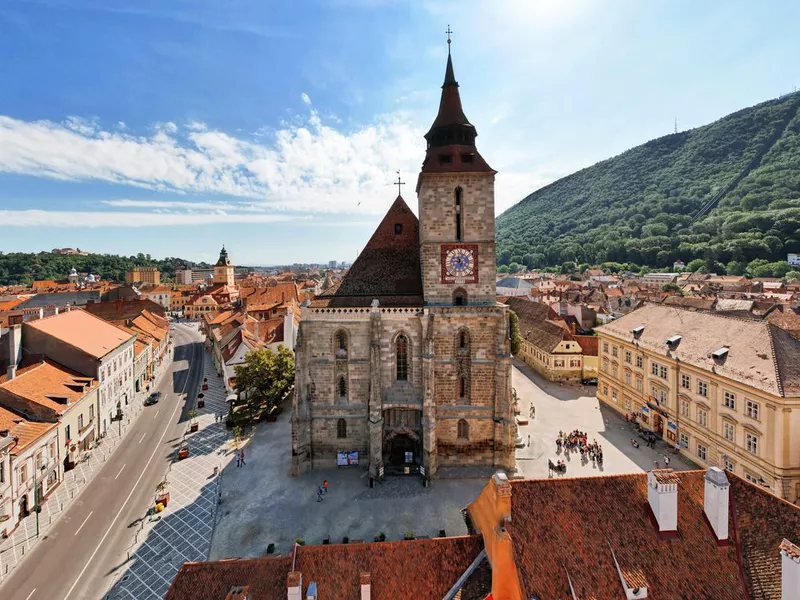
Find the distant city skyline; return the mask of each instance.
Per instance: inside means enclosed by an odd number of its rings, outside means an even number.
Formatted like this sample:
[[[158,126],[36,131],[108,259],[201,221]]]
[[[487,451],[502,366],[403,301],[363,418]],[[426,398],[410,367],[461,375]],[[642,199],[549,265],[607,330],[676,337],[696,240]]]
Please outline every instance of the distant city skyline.
[[[497,171],[498,214],[543,185],[658,136],[706,124],[734,111],[792,91],[797,85],[794,58],[800,51],[794,25],[800,16],[800,6],[783,3],[602,2],[593,0],[569,3],[511,0],[491,6],[477,0],[300,0],[293,3],[201,0],[188,7],[149,0],[122,0],[111,6],[98,0],[8,0],[0,10],[0,126],[0,252],[33,251],[70,246],[98,253],[167,255],[212,263],[224,243],[236,264],[271,265],[354,260],[398,192],[392,185],[400,169],[407,203],[416,211],[415,181],[425,150],[423,135],[435,116],[447,51],[445,29],[453,28],[453,61],[466,113],[477,129],[480,152]]]

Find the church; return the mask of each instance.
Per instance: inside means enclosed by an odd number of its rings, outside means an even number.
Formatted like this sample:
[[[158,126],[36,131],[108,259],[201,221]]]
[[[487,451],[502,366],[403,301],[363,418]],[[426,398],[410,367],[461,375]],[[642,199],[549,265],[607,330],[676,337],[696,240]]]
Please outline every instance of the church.
[[[508,308],[496,302],[496,265],[494,195],[495,172],[475,148],[476,130],[464,114],[448,41],[448,58],[438,114],[425,137],[428,146],[416,187],[419,219],[399,195],[344,278],[304,307],[296,347],[296,375],[292,414],[292,472],[296,475],[311,469],[346,463],[368,464],[371,478],[391,473],[418,473],[426,478],[475,472],[475,468],[514,470],[516,428],[511,396],[511,364]]]

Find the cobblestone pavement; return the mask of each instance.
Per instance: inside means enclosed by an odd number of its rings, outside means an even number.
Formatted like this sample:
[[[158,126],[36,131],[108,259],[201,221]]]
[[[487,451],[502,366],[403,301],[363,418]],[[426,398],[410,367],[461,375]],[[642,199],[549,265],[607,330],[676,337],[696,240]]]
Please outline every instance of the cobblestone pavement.
[[[137,394],[127,409],[123,421],[114,423],[108,428],[106,437],[93,449],[88,454],[88,459],[78,463],[76,467],[65,474],[61,483],[44,501],[39,518],[39,537],[36,533],[36,515],[32,514],[24,518],[13,534],[6,539],[0,540],[0,583],[23,559],[39,541],[46,538],[50,529],[92,478],[126,435],[143,410],[143,403],[149,392],[143,391]],[[172,361],[172,346],[169,352],[158,368],[154,385],[158,385]]]
[[[675,456],[665,442],[658,442],[655,449],[647,448],[635,429],[613,410],[601,404],[595,396],[595,388],[548,382],[521,360],[515,360],[512,372],[512,385],[519,395],[521,416],[529,419],[527,424],[517,427],[526,446],[517,450],[517,475],[527,478],[548,478],[548,460],[566,459],[567,463],[566,477],[574,477],[642,472],[653,468],[656,460],[663,467],[665,454],[669,456],[671,467],[680,470],[698,468],[683,456]],[[580,454],[571,453],[567,458],[563,453],[557,453],[555,441],[560,431],[570,432],[576,429],[586,432],[589,441],[595,440],[602,446],[604,462],[602,470],[590,461],[581,464]],[[630,445],[633,437],[641,444],[638,449]],[[530,405],[535,405],[535,418],[530,418]]]
[[[128,552],[130,558],[124,569],[120,569],[120,576],[104,598],[134,598],[138,600],[159,600],[164,597],[180,566],[185,562],[207,560],[213,531],[219,481],[214,471],[220,472],[235,456],[223,421],[217,421],[216,415],[226,412],[226,395],[222,381],[217,375],[209,354],[204,352],[203,376],[208,380],[209,389],[205,393],[205,407],[197,409],[199,429],[196,433],[186,433],[184,438],[190,450],[190,457],[171,463],[166,475],[170,497],[167,508],[156,521],[144,516],[132,529],[132,542]],[[179,447],[181,441],[176,440],[175,449]],[[143,516],[149,507],[142,507]]]

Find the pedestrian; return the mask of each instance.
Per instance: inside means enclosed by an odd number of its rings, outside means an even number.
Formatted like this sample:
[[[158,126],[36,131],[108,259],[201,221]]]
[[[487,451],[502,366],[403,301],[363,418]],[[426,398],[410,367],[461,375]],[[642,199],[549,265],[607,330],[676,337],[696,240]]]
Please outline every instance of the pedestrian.
[[[323,490],[321,486],[317,488],[317,502],[321,502],[323,499]]]
[[[530,434],[528,434],[527,439],[527,446],[530,447]]]
[[[245,466],[245,456],[244,449],[241,449],[240,452],[241,465],[244,466]]]
[[[237,468],[241,466],[240,453],[237,449],[236,454],[236,464]]]
[[[322,486],[323,488],[323,493],[327,494],[328,490],[328,485],[329,487],[328,481],[326,478],[323,482]]]
[[[670,464],[670,459],[666,454],[664,457],[665,468],[669,468]]]
[[[532,405],[531,408],[531,417],[534,418],[535,418],[535,406]]]

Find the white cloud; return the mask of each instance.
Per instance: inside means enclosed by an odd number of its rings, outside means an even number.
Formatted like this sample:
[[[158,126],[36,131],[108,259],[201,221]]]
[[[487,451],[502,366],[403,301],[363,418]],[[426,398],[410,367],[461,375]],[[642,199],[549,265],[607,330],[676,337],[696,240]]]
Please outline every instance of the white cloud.
[[[229,214],[221,210],[202,213],[181,213],[157,211],[151,212],[100,212],[24,210],[0,210],[0,221],[4,226],[23,227],[76,227],[87,228],[110,227],[123,227],[127,228],[193,226],[211,224],[215,225],[237,223],[272,223],[306,219],[307,218],[287,215],[240,213]]]
[[[402,169],[407,179],[417,170],[424,148],[422,132],[398,115],[382,116],[373,124],[348,132],[340,131],[324,123],[316,111],[312,110],[302,123],[284,125],[273,134],[271,146],[230,135],[196,122],[180,127],[171,122],[156,124],[150,136],[137,136],[127,132],[102,130],[87,121],[71,119],[66,125],[49,121],[28,122],[0,115],[0,171],[71,181],[102,181],[182,194],[220,194],[247,199],[266,208],[304,212],[384,212],[393,197],[389,184],[395,169]]]
[[[306,105],[311,105],[311,99],[307,93],[303,92],[301,95],[302,102]]]
[[[185,201],[151,200],[115,199],[113,200],[103,200],[102,204],[115,207],[128,208],[171,210],[224,210],[258,212],[263,212],[266,207],[248,203],[223,202],[207,201]]]

